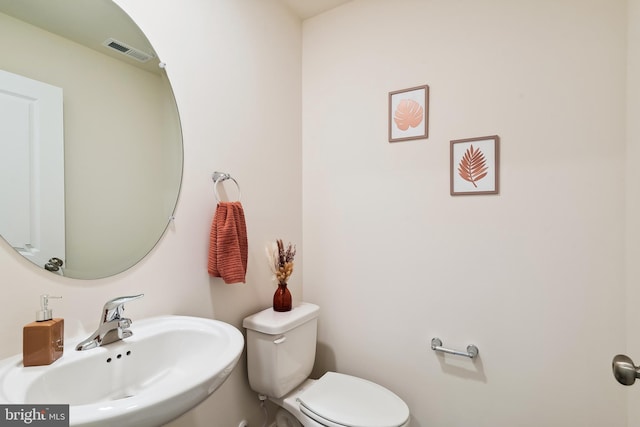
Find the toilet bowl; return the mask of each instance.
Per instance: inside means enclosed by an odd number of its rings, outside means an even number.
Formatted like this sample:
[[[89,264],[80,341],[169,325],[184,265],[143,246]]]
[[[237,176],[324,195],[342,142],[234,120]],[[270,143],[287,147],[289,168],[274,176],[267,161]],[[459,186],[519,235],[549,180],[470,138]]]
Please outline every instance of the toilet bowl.
[[[332,372],[327,372],[318,380],[308,379],[299,387],[281,399],[271,399],[277,404],[293,415],[304,427],[405,427],[409,425],[409,410],[406,404],[396,395],[387,389],[375,383],[353,376]]]
[[[278,427],[297,427],[292,416],[304,427],[405,427],[409,425],[410,412],[405,402],[390,390],[373,382],[353,376],[329,371],[317,380],[308,378],[315,359],[317,328],[318,306],[307,303],[302,303],[288,312],[280,313],[269,308],[244,319],[243,325],[247,330],[247,358],[250,384],[253,390],[267,397],[288,412],[279,412],[277,416]]]

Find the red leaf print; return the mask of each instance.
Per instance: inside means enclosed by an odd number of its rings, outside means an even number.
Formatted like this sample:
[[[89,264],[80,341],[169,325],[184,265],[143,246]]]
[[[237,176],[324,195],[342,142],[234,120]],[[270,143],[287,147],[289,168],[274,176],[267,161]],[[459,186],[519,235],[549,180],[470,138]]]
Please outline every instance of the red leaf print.
[[[474,149],[472,144],[469,149],[467,149],[458,166],[458,172],[460,177],[465,180],[472,183],[477,188],[476,182],[485,177],[488,173],[488,168],[486,164],[486,160],[484,154],[480,149]]]

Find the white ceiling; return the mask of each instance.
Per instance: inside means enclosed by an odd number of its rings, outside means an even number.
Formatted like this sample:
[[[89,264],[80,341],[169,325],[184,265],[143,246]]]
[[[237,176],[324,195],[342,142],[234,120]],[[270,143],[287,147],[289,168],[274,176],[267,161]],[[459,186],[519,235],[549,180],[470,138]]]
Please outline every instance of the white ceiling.
[[[0,12],[31,24],[52,33],[56,34],[100,52],[151,72],[158,73],[158,59],[142,63],[101,45],[107,38],[111,38],[147,53],[155,55],[153,48],[144,35],[127,14],[125,13],[110,0],[0,0]]]
[[[283,0],[294,12],[304,20],[349,2],[350,0]]]

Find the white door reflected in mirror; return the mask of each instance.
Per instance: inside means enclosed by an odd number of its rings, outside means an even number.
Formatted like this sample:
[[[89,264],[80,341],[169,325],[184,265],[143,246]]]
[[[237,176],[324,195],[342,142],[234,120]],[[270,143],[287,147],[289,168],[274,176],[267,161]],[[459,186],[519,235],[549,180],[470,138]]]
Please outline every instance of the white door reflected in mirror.
[[[1,146],[3,154],[0,158],[0,190],[5,208],[0,210],[0,233],[13,248],[42,268],[53,257],[65,260],[64,176],[63,92],[61,88],[15,74],[0,70],[0,115],[3,119],[0,135]]]

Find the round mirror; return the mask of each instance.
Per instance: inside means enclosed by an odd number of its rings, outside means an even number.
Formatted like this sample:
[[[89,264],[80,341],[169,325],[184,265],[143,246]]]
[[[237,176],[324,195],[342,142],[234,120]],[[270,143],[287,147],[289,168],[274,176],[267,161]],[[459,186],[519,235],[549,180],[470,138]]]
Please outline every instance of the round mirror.
[[[162,64],[144,35],[127,14],[110,0],[0,0],[0,160],[0,195],[2,202],[0,217],[0,234],[12,247],[39,267],[73,278],[94,279],[118,274],[136,264],[155,246],[172,219],[181,183],[183,154],[180,123],[171,87]]]

